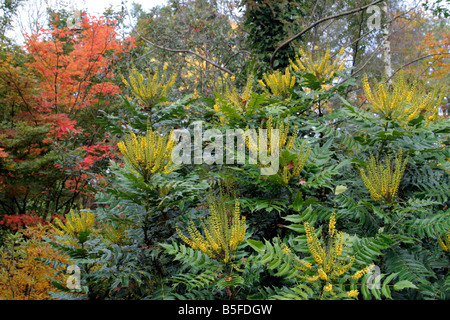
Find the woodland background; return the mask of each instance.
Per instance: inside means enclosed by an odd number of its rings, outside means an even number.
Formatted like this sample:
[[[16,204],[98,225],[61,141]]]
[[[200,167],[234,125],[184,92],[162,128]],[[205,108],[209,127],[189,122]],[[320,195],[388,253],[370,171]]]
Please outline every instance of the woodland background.
[[[147,11],[135,3],[108,7],[101,17],[69,9],[70,3],[34,1],[24,10],[24,0],[1,0],[0,9],[0,300],[84,299],[449,299],[450,210],[449,205],[449,85],[449,1],[354,0],[280,1],[256,0],[173,0]],[[182,165],[175,168],[170,161],[169,131],[179,128],[193,129],[192,124],[200,119],[206,129],[263,128],[284,130],[279,173],[261,177],[259,165]],[[24,42],[10,36],[14,21],[24,21]],[[375,11],[367,10],[372,4],[381,11],[379,25],[371,29]]]

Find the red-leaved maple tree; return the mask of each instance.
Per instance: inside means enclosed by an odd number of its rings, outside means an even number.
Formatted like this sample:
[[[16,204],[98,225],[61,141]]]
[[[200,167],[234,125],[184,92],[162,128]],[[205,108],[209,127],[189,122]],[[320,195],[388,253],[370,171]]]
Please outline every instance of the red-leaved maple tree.
[[[0,127],[2,159],[0,170],[0,216],[2,211],[7,214],[24,214],[32,210],[48,216],[57,212],[67,212],[81,194],[89,195],[89,191],[101,184],[103,178],[96,166],[116,156],[114,144],[109,138],[93,121],[99,109],[105,108],[121,90],[115,81],[114,71],[119,61],[133,45],[133,38],[121,39],[117,31],[117,24],[109,19],[82,15],[82,22],[77,29],[62,26],[54,22],[49,28],[27,36],[25,46],[27,61],[20,65],[13,63],[14,58],[2,61],[0,68],[0,78],[7,86],[11,107],[16,107],[16,112],[11,114],[9,127]],[[21,85],[21,79],[27,79],[28,86]]]

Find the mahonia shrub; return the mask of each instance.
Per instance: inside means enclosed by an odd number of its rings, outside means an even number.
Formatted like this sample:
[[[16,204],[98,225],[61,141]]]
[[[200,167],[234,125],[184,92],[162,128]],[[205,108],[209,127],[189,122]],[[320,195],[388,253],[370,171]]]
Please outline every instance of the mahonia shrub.
[[[245,238],[246,222],[245,217],[241,217],[240,212],[240,205],[238,199],[231,199],[230,196],[221,191],[218,199],[211,195],[208,198],[208,205],[210,214],[202,225],[203,234],[197,229],[191,220],[188,227],[189,237],[185,236],[180,229],[176,230],[182,240],[194,249],[200,250],[212,258],[220,260],[226,265],[232,262],[236,250],[238,246]]]

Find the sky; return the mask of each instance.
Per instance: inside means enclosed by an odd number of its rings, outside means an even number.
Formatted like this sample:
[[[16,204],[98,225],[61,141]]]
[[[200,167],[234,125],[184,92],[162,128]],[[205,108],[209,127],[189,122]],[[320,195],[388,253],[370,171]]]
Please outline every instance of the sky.
[[[12,39],[18,44],[23,44],[25,39],[23,32],[30,33],[30,21],[38,21],[42,24],[45,23],[45,17],[46,7],[51,7],[53,8],[58,5],[68,10],[82,10],[87,12],[92,15],[98,16],[102,14],[104,10],[112,5],[115,9],[120,10],[122,0],[40,0],[25,0],[22,6],[18,10],[18,14],[13,23],[13,29],[8,31],[6,35]],[[123,0],[128,10],[131,11],[132,6],[132,2],[140,4],[145,11],[159,5],[163,5],[167,3],[167,0]]]
[[[45,23],[45,14],[46,6],[54,7],[58,3],[65,3],[62,7],[69,10],[74,9],[84,10],[93,15],[101,15],[105,9],[112,5],[116,10],[120,10],[122,0],[24,0],[24,5],[19,9],[19,13],[13,25],[15,27],[7,32],[7,36],[15,40],[16,44],[24,44],[24,39],[23,32],[31,33],[29,26],[33,23],[30,23],[29,17],[33,17],[41,22]],[[169,0],[123,0],[128,10],[131,11],[132,5],[133,2],[141,4],[143,9],[146,11],[153,7],[166,4]],[[426,0],[404,0],[408,3],[412,4],[418,1],[422,2]],[[431,4],[437,0],[430,0]]]
[[[75,1],[70,1],[70,3],[74,5],[76,9],[81,9],[86,8],[89,13],[96,14],[101,14],[105,9],[111,5],[119,7],[122,1],[120,0],[77,0]],[[142,5],[143,9],[146,10],[158,5],[161,5],[167,3],[167,0],[129,0],[125,2],[130,10],[132,2],[138,3]]]

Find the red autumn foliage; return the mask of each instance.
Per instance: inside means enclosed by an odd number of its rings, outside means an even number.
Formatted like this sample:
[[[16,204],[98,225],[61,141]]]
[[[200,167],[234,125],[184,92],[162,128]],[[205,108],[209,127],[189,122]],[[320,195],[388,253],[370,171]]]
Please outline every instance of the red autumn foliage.
[[[131,39],[126,39],[126,43],[119,42],[116,26],[112,25],[109,20],[103,18],[89,17],[84,15],[82,20],[81,31],[67,28],[42,29],[38,32],[27,37],[26,48],[33,56],[34,61],[26,64],[40,76],[39,87],[40,94],[39,112],[48,112],[52,110],[57,113],[65,112],[72,116],[78,110],[91,106],[97,102],[99,95],[111,95],[119,92],[119,88],[116,84],[106,81],[114,76],[113,67],[119,58],[121,53],[128,49]],[[73,50],[68,52],[64,45],[69,41]]]
[[[2,225],[13,231],[19,230],[29,226],[45,225],[49,223],[53,223],[56,217],[60,219],[65,222],[65,218],[57,215],[52,216],[49,221],[38,216],[36,212],[31,211],[29,214],[21,214],[5,215],[0,221],[0,225]]]
[[[25,217],[25,213],[36,206],[51,211],[67,210],[78,195],[92,193],[92,188],[105,180],[94,167],[116,157],[115,146],[104,137],[99,138],[101,130],[91,123],[86,124],[86,118],[94,119],[98,108],[103,108],[119,91],[119,87],[114,81],[114,68],[125,52],[134,46],[132,38],[120,39],[116,24],[106,18],[83,15],[80,28],[74,29],[53,25],[48,29],[42,29],[35,33],[27,36],[25,47],[28,61],[19,65],[12,55],[0,63],[0,80],[4,82],[9,92],[5,102],[14,106],[18,105],[11,121],[12,125],[0,129],[0,191],[4,191],[5,199],[0,198],[1,206],[10,217],[4,218],[4,223],[16,221],[15,225],[22,225],[19,221],[34,223],[35,219]],[[21,188],[30,185],[30,180],[34,187]],[[15,217],[19,212],[24,218]],[[45,158],[49,153],[53,156]],[[55,159],[55,153],[59,158]]]

